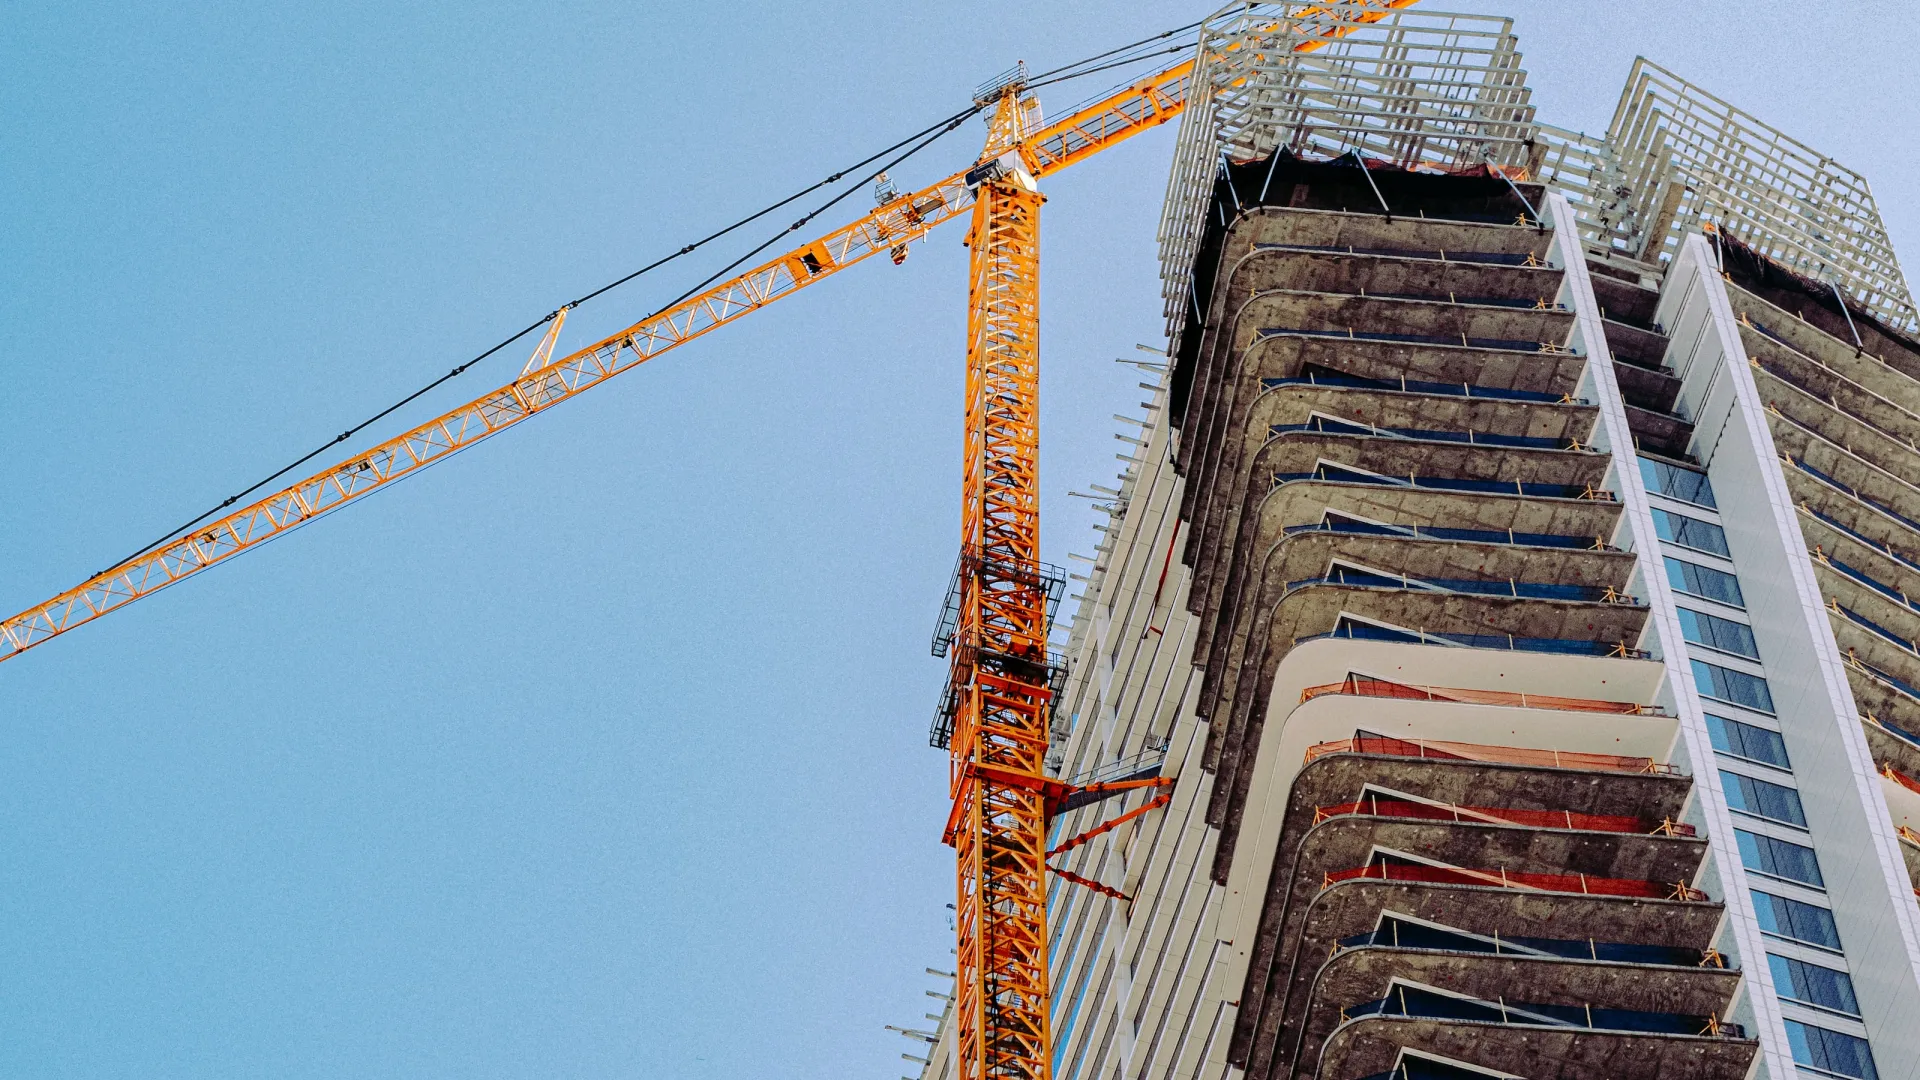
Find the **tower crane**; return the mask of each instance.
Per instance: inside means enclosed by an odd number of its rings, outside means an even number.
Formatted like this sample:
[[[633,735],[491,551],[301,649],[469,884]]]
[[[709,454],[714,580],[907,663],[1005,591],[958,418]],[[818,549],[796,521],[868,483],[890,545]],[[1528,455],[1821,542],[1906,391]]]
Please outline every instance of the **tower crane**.
[[[1079,805],[1124,791],[1170,784],[1159,777],[1075,786],[1045,775],[1050,713],[1062,664],[1048,653],[1049,621],[1061,580],[1039,560],[1038,441],[1039,180],[1178,116],[1193,93],[1197,56],[1169,66],[1055,120],[1044,121],[1023,66],[981,88],[973,104],[989,114],[986,145],[972,166],[909,194],[882,187],[880,205],[863,217],[556,360],[552,358],[565,309],[557,311],[521,375],[509,383],[266,497],[205,522],[0,623],[1,662],[362,498],[644,363],[884,251],[901,262],[909,246],[937,226],[971,211],[960,559],[934,647],[952,666],[933,731],[949,751],[952,807],[943,838],[957,850],[956,1076],[961,1080],[1047,1080],[1051,1069],[1045,875],[1125,898],[1119,891],[1048,866],[1047,823],[1069,796]],[[1417,0],[1331,0],[1323,5],[1293,5],[1286,15],[1308,38],[1293,49],[1314,50]],[[1116,818],[1055,846],[1056,853],[1116,827]],[[1129,819],[1166,803],[1163,795],[1122,816]]]

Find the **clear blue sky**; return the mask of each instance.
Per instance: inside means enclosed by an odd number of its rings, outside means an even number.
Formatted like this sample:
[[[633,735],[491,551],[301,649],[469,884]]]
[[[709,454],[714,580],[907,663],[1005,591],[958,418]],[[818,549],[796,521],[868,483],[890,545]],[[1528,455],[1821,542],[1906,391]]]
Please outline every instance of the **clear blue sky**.
[[[923,967],[950,967],[944,759],[924,738],[943,668],[925,649],[955,551],[965,255],[953,224],[894,266],[869,264],[693,345],[347,511],[0,667],[0,1076],[93,1078],[360,1077],[895,1077],[910,1044],[881,1029],[934,1009]],[[1200,16],[1201,7],[1143,3],[878,5],[716,4],[9,5],[0,56],[0,302],[7,318],[0,606],[10,613],[55,593],[554,306],[963,106],[969,87],[1021,57],[1046,68]],[[1920,236],[1910,23],[1894,4],[1471,3],[1451,7],[1514,13],[1544,119],[1602,130],[1633,54],[1642,51],[1869,175],[1903,252]],[[1111,361],[1161,337],[1153,241],[1172,131],[1145,137],[1047,182],[1043,349],[1049,558],[1089,549],[1091,514],[1065,491],[1113,475],[1112,413],[1135,411],[1137,373]],[[718,263],[693,260],[576,315],[563,345],[626,323]],[[933,180],[971,159],[981,132],[972,124],[901,172],[902,185]],[[518,371],[522,353],[478,367],[428,404],[463,401]]]

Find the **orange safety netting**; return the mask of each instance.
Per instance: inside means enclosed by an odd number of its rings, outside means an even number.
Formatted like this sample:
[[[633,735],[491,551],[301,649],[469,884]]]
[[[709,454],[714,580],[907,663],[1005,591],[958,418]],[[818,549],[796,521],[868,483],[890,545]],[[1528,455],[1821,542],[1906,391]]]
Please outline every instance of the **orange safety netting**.
[[[1397,683],[1388,680],[1349,674],[1342,682],[1305,688],[1301,695],[1301,703],[1328,694],[1513,706],[1532,708],[1639,715],[1656,712],[1655,707],[1626,702],[1497,691],[1456,688],[1441,688]]]
[[[1920,780],[1908,775],[1889,764],[1883,763],[1881,767],[1881,772],[1883,776],[1916,793],[1920,793]]]
[[[1587,814],[1561,810],[1534,810],[1511,808],[1446,805],[1370,797],[1360,801],[1316,808],[1315,824],[1332,817],[1360,815],[1471,823],[1495,823],[1601,832],[1695,836],[1694,826],[1668,821],[1651,825],[1636,816]]]
[[[1555,874],[1424,866],[1376,864],[1324,874],[1323,889],[1341,881],[1360,879],[1501,887],[1564,893],[1694,901],[1707,900],[1706,894],[1683,883],[1595,877],[1582,874]]]
[[[1353,738],[1319,743],[1308,748],[1304,760],[1309,763],[1327,754],[1352,753],[1542,766],[1558,768],[1623,772],[1668,774],[1676,772],[1671,765],[1653,762],[1652,758],[1510,747],[1443,741],[1407,740],[1362,733]]]

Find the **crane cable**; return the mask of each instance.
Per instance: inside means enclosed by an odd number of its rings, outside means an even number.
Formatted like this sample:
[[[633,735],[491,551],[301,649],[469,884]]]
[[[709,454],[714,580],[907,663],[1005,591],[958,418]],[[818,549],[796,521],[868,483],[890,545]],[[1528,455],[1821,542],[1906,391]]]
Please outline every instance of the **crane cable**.
[[[1163,40],[1192,31],[1203,25],[1206,20],[1199,20],[1194,22],[1064,65],[1030,77],[1029,87],[1051,84],[1149,57],[1160,55],[1163,50],[1146,53],[1097,67],[1078,71],[1074,69]],[[1182,42],[1172,48],[1182,50],[1192,46],[1193,42]]]
[[[842,178],[897,149],[915,145],[663,306],[652,318],[687,299],[826,211],[869,182],[913,156],[984,109],[984,104],[974,104],[735,222],[565,304],[310,451],[94,575],[100,578],[160,547],[347,440],[504,349],[568,311],[678,259]],[[1202,24],[1196,22],[1044,72],[1027,85],[1031,87],[1050,85],[1192,47],[1187,42],[1092,67],[1083,66],[1189,31]]]
[[[1091,74],[1135,63],[1141,60],[1188,51],[1193,47],[1193,42],[1183,42],[1167,48],[1146,53],[1063,75],[1059,75],[1048,78],[1042,78],[1027,84],[1029,89],[1035,89]]]
[[[544,316],[279,469],[153,541],[93,576],[101,577],[159,547],[354,436],[557,318],[561,312],[577,307],[685,255],[819,189],[841,180],[846,174],[918,139],[927,138],[878,171],[896,166],[982,109],[975,105],[918,132],[764,208],[559,307]],[[785,235],[801,227],[859,187],[855,186],[808,214],[738,260],[663,307],[663,312],[684,300]]]

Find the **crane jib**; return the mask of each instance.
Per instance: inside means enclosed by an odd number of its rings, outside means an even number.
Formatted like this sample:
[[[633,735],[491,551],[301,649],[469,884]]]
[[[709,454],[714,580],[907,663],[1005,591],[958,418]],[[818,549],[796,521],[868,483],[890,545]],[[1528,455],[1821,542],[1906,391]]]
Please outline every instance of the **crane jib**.
[[[91,578],[0,623],[0,662],[357,500],[631,368],[882,251],[903,253],[906,245],[974,206],[974,193],[963,172],[881,206],[859,220],[685,300],[592,345],[544,365],[445,414]],[[1183,103],[1189,60],[1040,128],[1020,149],[1035,177],[1054,172],[1175,116]]]

